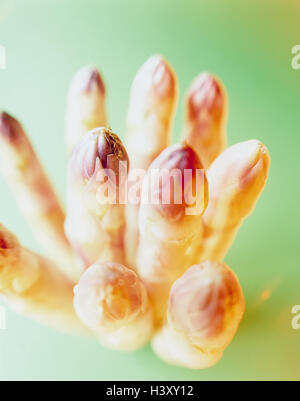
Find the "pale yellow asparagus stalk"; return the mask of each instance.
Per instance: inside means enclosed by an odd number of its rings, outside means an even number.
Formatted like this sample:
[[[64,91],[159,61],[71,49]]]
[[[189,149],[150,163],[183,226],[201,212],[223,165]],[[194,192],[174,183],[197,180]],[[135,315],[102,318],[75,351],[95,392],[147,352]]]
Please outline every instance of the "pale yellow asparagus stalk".
[[[139,217],[140,240],[137,261],[138,272],[143,280],[149,293],[154,309],[157,324],[159,324],[165,313],[170,288],[174,280],[178,278],[195,260],[197,246],[200,242],[202,237],[202,215],[206,207],[208,194],[206,176],[201,163],[193,149],[184,144],[178,144],[170,147],[163,151],[150,167],[143,183],[142,196]]]
[[[147,294],[143,284],[135,272],[120,264],[109,262],[97,262],[86,270],[80,279],[78,284],[75,288],[74,304],[77,313],[82,322],[90,329],[92,330],[102,344],[107,347],[124,351],[131,351],[142,347],[150,338],[153,332],[152,314],[148,302]]]
[[[137,169],[147,170],[152,161],[167,147],[171,144],[171,131],[177,98],[177,83],[175,74],[168,62],[161,55],[154,55],[147,60],[139,70],[135,77],[131,88],[129,106],[127,117],[126,147],[129,154],[131,166],[131,170],[130,181],[137,183],[139,179],[135,175]],[[136,252],[138,245],[138,222],[139,196],[140,192],[136,188],[136,201],[129,201],[126,207],[126,229],[125,242],[127,263],[133,268],[136,264]],[[134,186],[138,188],[139,184]]]
[[[4,112],[0,113],[0,163],[2,172],[15,197],[17,203],[21,211],[31,228],[34,235],[49,257],[57,262],[62,270],[75,280],[79,277],[79,272],[74,262],[74,256],[72,250],[64,233],[64,221],[65,217],[64,212],[56,194],[33,148],[20,123],[11,116]]]
[[[244,313],[244,300],[241,287],[235,274],[224,264],[206,261],[199,265],[195,265],[188,269],[172,286],[168,307],[167,321],[154,337],[152,341],[152,346],[156,354],[167,363],[194,369],[208,368],[219,361],[225,349],[234,337]]]
[[[66,233],[76,253],[86,268],[98,260],[124,263],[124,246],[123,241],[125,226],[125,216],[124,209],[125,199],[121,200],[126,188],[127,173],[129,166],[127,153],[119,138],[109,129],[102,127],[93,130],[86,134],[75,147],[69,162],[67,187],[67,216],[65,225]]]
[[[65,138],[68,151],[71,152],[76,144],[82,137],[87,132],[97,127],[106,126],[107,122],[105,99],[105,88],[99,72],[95,67],[91,66],[84,67],[75,74],[71,82],[68,93],[67,100]]]
[[[53,262],[22,247],[15,236],[2,225],[0,225],[0,298],[4,300],[13,310],[22,315],[28,316],[41,323],[53,328],[78,334],[86,334],[88,331],[77,317],[73,305],[73,283],[66,278],[57,268]]]
[[[207,171],[207,175],[209,184],[209,201],[208,206],[203,216],[204,234],[199,250],[197,261],[210,260],[222,261],[231,245],[240,226],[245,218],[252,212],[259,197],[266,183],[268,175],[270,160],[268,152],[265,146],[257,140],[250,140],[248,141],[239,143],[230,147],[219,156]]]
[[[205,168],[208,168],[218,155],[225,149],[227,140],[226,135],[226,125],[228,110],[228,102],[225,89],[221,81],[216,77],[208,73],[202,73],[195,78],[188,91],[186,98],[186,114],[184,128],[183,139],[196,150]]]

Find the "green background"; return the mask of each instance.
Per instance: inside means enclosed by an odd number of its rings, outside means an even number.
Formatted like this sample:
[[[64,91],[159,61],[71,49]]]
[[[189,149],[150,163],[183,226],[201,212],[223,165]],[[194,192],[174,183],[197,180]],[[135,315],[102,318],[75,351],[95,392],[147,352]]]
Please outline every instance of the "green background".
[[[300,379],[300,332],[291,328],[291,306],[300,303],[300,249],[299,175],[300,137],[299,133],[300,99],[300,70],[296,71],[291,68],[291,47],[300,43],[299,1],[261,1],[125,0],[48,0],[6,1],[0,0],[0,43],[7,48],[7,69],[0,72],[0,107],[18,117],[23,123],[60,194],[64,197],[66,158],[63,136],[65,98],[68,85],[73,73],[84,64],[95,63],[100,69],[107,83],[110,124],[116,132],[123,136],[129,88],[134,75],[141,64],[153,53],[161,53],[171,62],[178,74],[180,85],[180,100],[174,132],[178,138],[182,120],[182,96],[193,77],[202,70],[208,70],[220,76],[227,87],[230,103],[228,134],[230,144],[258,137],[269,149],[272,161],[269,181],[253,215],[245,222],[226,260],[239,276],[246,297],[246,314],[237,335],[217,366],[203,371],[194,371],[168,366],[156,358],[149,346],[133,354],[122,354],[104,349],[93,340],[73,337],[58,333],[7,311],[7,330],[0,330],[0,379],[98,379],[102,380],[157,379]],[[4,182],[0,178],[0,221],[17,233],[24,245],[39,249],[16,206],[13,198]],[[271,297],[265,302],[259,298],[265,289],[271,290]]]

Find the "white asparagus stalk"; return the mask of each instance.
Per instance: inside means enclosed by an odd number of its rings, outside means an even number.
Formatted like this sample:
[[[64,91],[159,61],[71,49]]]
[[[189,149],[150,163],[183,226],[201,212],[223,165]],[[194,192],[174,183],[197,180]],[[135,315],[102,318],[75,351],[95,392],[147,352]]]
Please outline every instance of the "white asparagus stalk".
[[[265,146],[257,140],[252,140],[239,143],[230,147],[219,156],[207,171],[207,175],[209,184],[209,201],[208,206],[203,216],[204,232],[203,239],[199,247],[197,261],[210,260],[222,261],[233,242],[237,232],[244,219],[252,212],[259,197],[266,183],[268,175],[270,160],[268,152]]]
[[[198,245],[202,237],[202,215],[207,204],[207,186],[206,175],[201,163],[196,154],[190,147],[184,144],[178,144],[170,147],[161,153],[159,157],[153,162],[144,181],[142,191],[142,200],[139,217],[140,239],[137,262],[138,271],[148,290],[158,325],[165,314],[169,290],[173,282],[194,262]],[[160,175],[163,179],[158,181]],[[144,199],[145,193],[148,199]],[[191,196],[193,192],[193,200]]]
[[[170,295],[167,321],[154,337],[152,341],[152,346],[156,354],[167,363],[194,369],[207,368],[217,363],[222,356],[224,350],[233,339],[243,315],[245,306],[241,287],[235,274],[224,264],[206,261],[199,265],[195,265],[190,268],[173,284]]]
[[[41,323],[56,329],[77,334],[87,334],[88,330],[83,326],[77,317],[73,305],[73,283],[68,280],[57,268],[53,262],[22,247],[15,236],[0,224],[0,296],[13,310],[22,315],[28,316]]]
[[[68,151],[71,153],[74,147],[86,132],[98,127],[107,125],[107,120],[105,100],[105,89],[103,81],[98,70],[92,66],[85,66],[75,74],[70,85],[67,98],[65,137]]]
[[[80,279],[78,284],[75,288],[74,304],[78,315],[81,320],[88,328],[92,330],[102,344],[107,347],[123,351],[131,351],[140,348],[148,342],[153,332],[153,326],[151,310],[150,310],[146,291],[141,281],[135,272],[120,264],[109,262],[101,263],[97,262],[86,270]]]
[[[70,159],[68,171],[67,216],[65,225],[66,233],[76,253],[86,268],[98,260],[124,263],[124,238],[125,222],[124,207],[125,201],[121,200],[126,188],[128,165],[128,157],[126,151],[119,138],[109,129],[102,127],[93,130],[86,134],[76,146]]]
[[[205,168],[208,168],[218,155],[225,149],[227,140],[226,135],[226,125],[228,110],[228,102],[225,89],[221,81],[216,77],[211,74],[206,73],[202,73],[195,78],[188,91],[186,99],[186,116],[185,120],[183,138],[197,153]]]
[[[73,252],[67,239],[64,232],[64,224],[65,214],[56,194],[33,148],[20,123],[11,116],[4,112],[0,113],[0,159],[1,169],[4,176],[13,193],[19,207],[37,240],[50,258],[54,260],[65,273],[75,281],[79,276],[79,270],[75,264]]]
[[[141,169],[146,171],[154,159],[167,147],[171,144],[171,131],[177,98],[177,83],[175,74],[171,67],[163,57],[158,55],[154,55],[147,60],[139,70],[135,77],[131,88],[129,106],[127,117],[126,146],[130,159],[132,173],[135,173],[135,169]],[[132,267],[136,267],[136,252],[138,245],[138,220],[139,198],[133,205],[130,201],[126,206],[126,231],[125,242],[127,263]],[[137,199],[139,196],[137,189]]]

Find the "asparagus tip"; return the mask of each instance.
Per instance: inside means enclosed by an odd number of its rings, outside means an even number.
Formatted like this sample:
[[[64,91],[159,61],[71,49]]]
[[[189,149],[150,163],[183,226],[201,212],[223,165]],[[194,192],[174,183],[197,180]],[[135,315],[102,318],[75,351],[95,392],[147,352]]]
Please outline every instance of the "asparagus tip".
[[[155,89],[159,96],[163,97],[168,95],[173,90],[175,86],[175,82],[174,75],[171,69],[171,68],[166,61],[162,57],[156,56],[159,58],[157,59],[158,63],[153,74],[153,84]]]
[[[0,237],[0,249],[6,249],[8,248],[7,243],[4,238]]]
[[[241,171],[241,176],[240,183],[241,187],[245,186],[254,179],[259,176],[265,180],[267,179],[269,168],[270,162],[270,158],[268,150],[266,146],[262,144],[259,140],[250,140],[243,143],[241,143],[239,148],[240,154],[239,163],[240,161],[240,166],[237,167],[237,171]],[[237,144],[237,150],[239,145]]]
[[[99,91],[103,96],[105,93],[105,87],[102,79],[98,69],[92,66],[86,66],[81,69],[75,74],[71,83],[71,91],[79,93],[87,93],[91,92],[95,89]]]
[[[88,132],[76,146],[74,149],[72,159],[72,165],[77,172],[78,170],[78,165],[82,178],[89,179],[94,175],[97,165],[97,158],[101,163],[99,167],[108,170],[112,170],[116,177],[116,183],[118,183],[118,179],[120,167],[120,162],[127,162],[127,172],[129,168],[129,159],[125,148],[118,136],[112,132],[111,128],[99,127]]]
[[[91,328],[107,328],[122,325],[127,321],[131,320],[138,315],[145,305],[146,299],[146,294],[143,286],[135,272],[118,263],[108,262],[97,262],[86,270],[81,277],[78,284],[75,288],[75,294],[74,303],[77,314],[84,324]]]
[[[0,113],[0,137],[1,137],[5,140],[11,143],[16,142],[19,137],[20,129],[20,125],[18,121],[13,117],[6,112],[4,111]]]
[[[138,72],[135,80],[135,84],[137,88],[143,87],[147,90],[154,90],[157,96],[163,98],[167,96],[172,94],[175,90],[176,86],[176,80],[175,75],[171,67],[168,63],[163,56],[157,54],[150,57],[142,66]]]
[[[97,69],[91,69],[89,78],[87,82],[86,89],[87,92],[91,91],[93,88],[93,86],[96,86],[103,95],[105,92],[105,87],[99,72]]]
[[[13,249],[17,246],[18,242],[15,236],[5,227],[1,224],[0,225],[0,251],[4,251],[6,250]]]
[[[167,218],[176,220],[181,218],[186,212],[186,208],[190,206],[186,201],[192,197],[192,194],[195,194],[195,198],[203,200],[203,210],[198,210],[199,214],[203,213],[207,205],[208,199],[208,186],[205,172],[202,164],[197,154],[190,146],[185,143],[175,145],[171,146],[161,153],[159,157],[152,163],[151,168],[160,171],[167,171],[171,174],[156,188],[152,189],[158,192],[158,198],[160,202],[157,206],[158,211]],[[164,202],[163,198],[165,194],[166,188],[170,191],[170,196],[168,202]],[[203,182],[203,186],[199,188],[199,177]],[[198,173],[202,172],[201,177]],[[200,188],[201,193],[197,192]]]
[[[173,285],[170,292],[170,296],[168,308],[168,318],[170,322],[177,330],[196,337],[209,339],[217,335],[234,324],[238,324],[244,311],[244,301],[242,291],[236,275],[224,263],[206,261],[200,264],[190,267]]]
[[[225,90],[222,85],[219,79],[213,75],[207,72],[205,72],[198,75],[193,82],[189,90],[188,97],[189,113],[191,118],[195,117],[197,114],[203,110],[207,110],[210,114],[215,113],[221,113],[224,108],[225,96]]]

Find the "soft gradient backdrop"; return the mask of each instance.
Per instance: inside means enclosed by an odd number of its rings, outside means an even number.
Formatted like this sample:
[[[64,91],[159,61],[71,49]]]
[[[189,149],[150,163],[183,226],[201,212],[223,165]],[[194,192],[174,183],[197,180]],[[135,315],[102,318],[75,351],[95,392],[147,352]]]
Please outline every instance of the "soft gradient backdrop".
[[[66,158],[63,137],[65,98],[69,82],[75,71],[87,63],[94,63],[101,69],[107,85],[110,124],[123,137],[129,88],[134,75],[141,64],[153,53],[161,53],[171,62],[178,74],[180,85],[180,99],[174,132],[177,139],[180,132],[183,112],[182,103],[183,94],[194,76],[201,71],[208,70],[220,76],[227,87],[230,103],[228,134],[230,144],[257,137],[268,146],[272,160],[271,171],[269,181],[253,215],[245,222],[226,260],[239,276],[246,298],[246,314],[237,335],[217,366],[203,371],[194,371],[168,366],[156,358],[149,346],[136,353],[122,354],[104,349],[93,339],[76,338],[58,333],[7,311],[7,330],[0,330],[0,379],[90,379],[109,380],[194,379],[300,379],[300,332],[291,328],[291,306],[300,303],[300,214],[299,210],[300,112],[300,70],[296,71],[291,68],[291,47],[300,43],[299,1],[281,1],[151,0],[40,0],[8,1],[0,0],[0,44],[7,48],[7,69],[0,72],[0,107],[21,119],[60,194],[64,197]],[[6,185],[0,177],[0,220],[17,233],[24,245],[39,250]],[[270,291],[270,298],[263,301],[261,295],[266,290]]]

